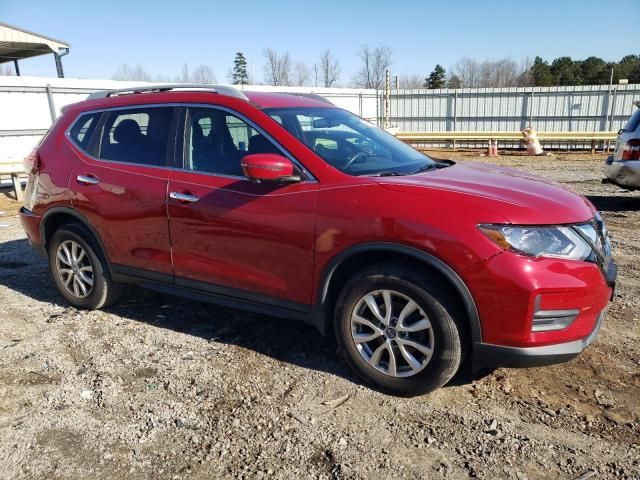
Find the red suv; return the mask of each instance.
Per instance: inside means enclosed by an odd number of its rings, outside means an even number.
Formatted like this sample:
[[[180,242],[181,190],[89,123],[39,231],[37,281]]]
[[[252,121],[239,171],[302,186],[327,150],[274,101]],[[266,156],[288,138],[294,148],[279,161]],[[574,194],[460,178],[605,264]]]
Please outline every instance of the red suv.
[[[229,87],[184,85],[102,92],[69,107],[26,161],[31,173],[21,218],[31,244],[48,257],[55,284],[69,303],[79,308],[98,309],[115,300],[125,283],[134,283],[164,292],[309,322],[323,334],[334,334],[344,358],[360,377],[384,390],[405,395],[428,392],[448,382],[466,359],[475,367],[542,365],[567,360],[579,354],[597,335],[617,277],[606,226],[589,200],[546,180],[517,171],[485,165],[435,161],[360,118],[314,95],[244,92]]]

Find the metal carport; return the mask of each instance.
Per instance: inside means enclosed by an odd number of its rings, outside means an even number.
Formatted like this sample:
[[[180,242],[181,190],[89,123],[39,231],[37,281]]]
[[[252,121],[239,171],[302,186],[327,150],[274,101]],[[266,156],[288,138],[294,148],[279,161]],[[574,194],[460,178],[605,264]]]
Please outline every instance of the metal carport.
[[[55,61],[57,73],[58,77],[63,78],[64,74],[61,59],[61,57],[69,53],[69,44],[61,41],[3,23],[0,23],[0,64],[9,62],[13,62],[17,76],[21,75],[20,74],[19,60],[41,55],[49,54],[53,54]]]

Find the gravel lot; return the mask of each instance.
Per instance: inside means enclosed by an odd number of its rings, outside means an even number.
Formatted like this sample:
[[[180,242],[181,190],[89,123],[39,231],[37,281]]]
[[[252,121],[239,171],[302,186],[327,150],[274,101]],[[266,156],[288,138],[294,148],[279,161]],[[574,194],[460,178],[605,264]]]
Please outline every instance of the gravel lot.
[[[445,478],[574,479],[594,471],[594,478],[640,478],[640,192],[631,193],[600,182],[603,155],[557,154],[542,159],[510,154],[490,161],[539,173],[587,195],[601,209],[611,231],[620,273],[617,293],[597,342],[575,361],[552,367],[524,370],[499,369],[476,378],[455,378],[452,384],[428,396],[409,399],[391,397],[362,386],[336,357],[334,345],[303,324],[255,315],[130,288],[121,303],[105,311],[87,312],[70,309],[56,292],[45,260],[30,250],[16,214],[19,205],[0,191],[0,286],[0,478],[69,479],[277,478],[432,479]],[[487,161],[474,152],[437,151],[433,156],[467,161]]]

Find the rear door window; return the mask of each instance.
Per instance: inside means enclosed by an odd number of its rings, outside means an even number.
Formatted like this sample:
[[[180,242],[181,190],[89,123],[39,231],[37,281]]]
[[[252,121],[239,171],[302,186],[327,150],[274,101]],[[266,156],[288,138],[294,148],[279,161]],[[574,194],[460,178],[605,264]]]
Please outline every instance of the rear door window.
[[[170,153],[169,148],[173,142],[169,142],[169,138],[174,114],[174,107],[140,107],[142,108],[115,110],[108,111],[104,124],[98,157],[101,159],[129,163],[156,166],[169,166]]]

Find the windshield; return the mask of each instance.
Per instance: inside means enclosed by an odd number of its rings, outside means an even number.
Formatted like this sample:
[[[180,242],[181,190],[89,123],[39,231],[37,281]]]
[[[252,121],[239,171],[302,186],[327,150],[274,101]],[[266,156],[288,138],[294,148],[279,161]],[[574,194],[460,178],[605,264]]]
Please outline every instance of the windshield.
[[[264,111],[291,133],[301,140],[317,154],[334,167],[350,175],[404,175],[427,169],[436,163],[425,155],[402,142],[392,135],[347,111],[335,108],[303,107],[301,108],[279,108],[265,109]]]

